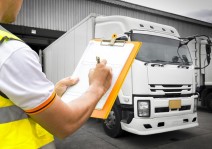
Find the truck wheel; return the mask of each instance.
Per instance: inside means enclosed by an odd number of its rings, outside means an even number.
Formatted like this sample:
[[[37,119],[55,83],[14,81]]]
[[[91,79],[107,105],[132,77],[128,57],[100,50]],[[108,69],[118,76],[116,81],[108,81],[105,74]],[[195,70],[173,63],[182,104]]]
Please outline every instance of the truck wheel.
[[[120,122],[122,118],[121,112],[121,108],[116,104],[115,103],[112,109],[109,114],[108,118],[107,119],[103,121],[103,127],[106,134],[111,137],[116,138],[122,135],[123,131],[121,128],[121,126]]]
[[[209,93],[206,98],[207,107],[212,113],[212,93]]]

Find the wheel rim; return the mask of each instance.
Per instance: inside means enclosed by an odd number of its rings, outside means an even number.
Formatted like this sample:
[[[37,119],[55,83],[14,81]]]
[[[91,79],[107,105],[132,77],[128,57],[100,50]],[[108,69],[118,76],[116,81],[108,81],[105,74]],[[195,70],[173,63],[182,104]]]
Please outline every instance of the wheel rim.
[[[106,119],[104,123],[105,123],[105,126],[109,129],[113,129],[115,127],[116,121],[115,112],[113,111],[112,110],[109,114],[108,118]]]

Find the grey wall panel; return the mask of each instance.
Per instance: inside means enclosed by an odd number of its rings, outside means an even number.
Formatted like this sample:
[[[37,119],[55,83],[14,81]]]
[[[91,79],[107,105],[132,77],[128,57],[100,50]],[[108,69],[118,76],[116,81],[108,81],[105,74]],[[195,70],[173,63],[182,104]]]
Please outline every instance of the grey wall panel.
[[[34,27],[56,30],[65,31],[69,30],[71,28],[85,18],[91,13],[94,13],[102,15],[122,15],[136,18],[168,25],[174,26],[179,32],[181,36],[185,36],[197,34],[202,34],[206,33],[212,35],[212,24],[206,23],[192,19],[191,19],[177,15],[172,14],[136,5],[132,5],[128,3],[123,2],[114,0],[24,0],[23,6],[15,24],[20,25]]]

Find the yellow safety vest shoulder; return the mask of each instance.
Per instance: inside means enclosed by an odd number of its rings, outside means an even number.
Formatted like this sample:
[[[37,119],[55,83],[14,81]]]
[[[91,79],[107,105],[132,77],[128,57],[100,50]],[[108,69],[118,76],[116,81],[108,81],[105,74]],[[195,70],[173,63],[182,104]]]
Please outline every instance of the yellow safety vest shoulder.
[[[51,148],[51,144],[54,140],[52,135],[49,133],[38,124],[31,119],[22,109],[15,105],[8,99],[6,95],[1,92],[0,93],[0,148],[3,149],[36,149],[40,148],[44,149],[46,148],[50,149]],[[19,38],[10,33],[3,31],[0,30],[0,45],[5,42],[9,40],[20,40]]]

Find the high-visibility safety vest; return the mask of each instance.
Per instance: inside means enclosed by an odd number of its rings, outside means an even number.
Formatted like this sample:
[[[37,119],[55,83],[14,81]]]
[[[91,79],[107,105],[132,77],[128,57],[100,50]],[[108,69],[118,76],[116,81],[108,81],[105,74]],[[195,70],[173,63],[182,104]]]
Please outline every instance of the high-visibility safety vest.
[[[0,93],[0,148],[3,149],[46,149],[55,148],[53,143],[54,137],[38,124],[31,119],[22,109],[15,105],[1,92]],[[9,40],[20,40],[19,38],[15,36],[10,33],[3,31],[0,30],[0,47],[3,42],[7,42]]]

